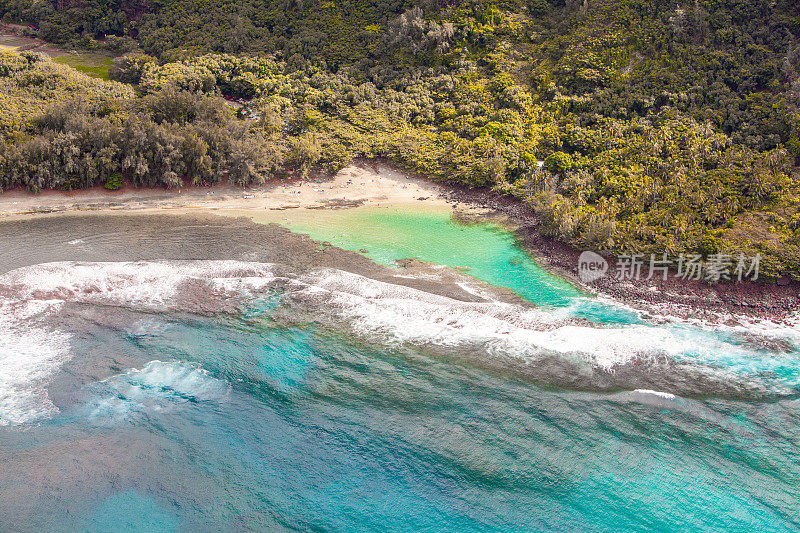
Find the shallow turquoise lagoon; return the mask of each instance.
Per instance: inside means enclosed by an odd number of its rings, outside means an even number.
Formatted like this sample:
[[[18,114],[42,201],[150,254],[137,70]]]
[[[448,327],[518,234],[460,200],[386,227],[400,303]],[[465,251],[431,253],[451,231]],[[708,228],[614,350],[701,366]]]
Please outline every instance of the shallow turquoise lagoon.
[[[313,239],[353,251],[360,251],[378,263],[393,265],[399,260],[411,258],[459,269],[473,277],[499,287],[510,288],[526,300],[544,307],[570,307],[575,315],[601,322],[639,322],[636,314],[619,306],[608,305],[593,299],[564,279],[547,271],[519,246],[512,231],[492,222],[475,223],[455,216],[451,210],[437,207],[431,208],[421,204],[380,207],[371,206],[347,209],[285,211],[254,217],[258,221],[276,222],[297,232],[307,234]]]

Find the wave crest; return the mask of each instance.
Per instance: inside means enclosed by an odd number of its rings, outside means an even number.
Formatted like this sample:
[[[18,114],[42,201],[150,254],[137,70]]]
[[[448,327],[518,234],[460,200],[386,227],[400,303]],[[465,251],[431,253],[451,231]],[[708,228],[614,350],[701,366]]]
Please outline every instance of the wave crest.
[[[183,311],[201,313],[217,313],[241,310],[244,302],[278,289],[284,294],[282,309],[294,316],[338,328],[346,327],[372,341],[433,347],[442,352],[458,352],[485,364],[509,359],[535,371],[535,376],[551,383],[576,387],[648,389],[680,394],[701,394],[710,390],[796,392],[800,371],[795,337],[764,341],[741,340],[741,332],[684,325],[598,324],[574,317],[569,309],[544,309],[492,300],[490,287],[475,282],[484,301],[468,302],[331,268],[296,274],[282,265],[234,261],[160,261],[113,263],[51,263],[18,269],[0,277],[0,425],[25,423],[56,412],[46,390],[47,381],[69,357],[70,332],[55,326],[51,318],[67,303],[129,307],[150,312]],[[781,354],[771,349],[772,345],[781,347]]]

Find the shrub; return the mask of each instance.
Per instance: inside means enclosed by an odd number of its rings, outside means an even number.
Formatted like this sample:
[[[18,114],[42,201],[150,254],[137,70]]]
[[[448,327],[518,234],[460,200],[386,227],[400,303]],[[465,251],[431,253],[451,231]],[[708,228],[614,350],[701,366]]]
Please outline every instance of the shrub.
[[[121,173],[115,173],[108,177],[105,182],[104,187],[108,190],[119,190],[123,186],[124,182],[123,177]]]
[[[568,154],[563,152],[554,152],[547,157],[544,161],[544,165],[545,169],[555,174],[562,174],[572,168],[574,164],[572,157]]]

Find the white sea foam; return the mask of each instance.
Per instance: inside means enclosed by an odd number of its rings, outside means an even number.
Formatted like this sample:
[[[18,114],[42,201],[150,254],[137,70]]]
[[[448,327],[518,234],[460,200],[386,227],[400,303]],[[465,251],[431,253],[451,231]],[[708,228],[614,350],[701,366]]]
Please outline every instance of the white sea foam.
[[[220,261],[215,262],[57,263],[51,263],[22,268],[0,276],[0,425],[17,425],[33,422],[58,412],[47,394],[48,381],[61,365],[71,357],[69,346],[71,335],[48,323],[48,319],[60,310],[65,302],[76,302],[109,305],[121,305],[152,310],[168,310],[174,308],[182,286],[192,282],[202,284],[217,295],[239,294],[246,289],[257,291],[267,287],[275,278],[268,264]]]
[[[96,263],[63,262],[42,264],[15,270],[0,277],[0,295],[4,292],[15,299],[55,299],[76,302],[106,304],[122,304],[133,307],[158,309],[171,308],[176,304],[174,299],[183,285],[190,281],[207,284],[209,288],[224,292],[237,292],[246,286],[256,288],[268,285],[274,278],[271,264],[230,261],[180,261],[176,262],[130,262]]]
[[[308,284],[305,292],[308,296],[327,299],[339,313],[352,321],[356,330],[367,335],[382,333],[399,342],[448,346],[481,345],[489,352],[532,360],[542,355],[556,354],[580,356],[596,365],[609,368],[643,354],[679,354],[691,347],[688,342],[675,336],[669,330],[639,325],[597,327],[576,323],[561,313],[498,302],[467,303],[409,288],[390,284],[336,270],[324,269],[304,279]]]
[[[647,389],[637,389],[632,392],[636,393],[655,396],[661,398],[666,399],[673,400],[677,397],[674,394],[658,391]]]
[[[695,364],[696,370],[718,379],[771,374],[789,376],[779,379],[781,388],[797,384],[796,372],[786,370],[800,367],[797,350],[800,332],[795,328],[762,323],[750,330],[745,326],[693,326],[679,320],[664,325],[646,324],[589,324],[573,317],[574,308],[582,309],[585,303],[573,304],[573,308],[543,309],[492,301],[469,303],[332,269],[321,269],[300,279],[307,284],[302,293],[325,304],[325,311],[339,314],[350,321],[356,331],[367,336],[381,334],[390,341],[450,347],[466,346],[482,348],[488,355],[499,354],[534,362],[543,356],[557,355],[571,358],[578,357],[596,366],[611,370],[615,367],[642,358],[663,362],[665,357],[682,364]],[[791,354],[773,352],[768,340],[789,341]],[[727,339],[725,332],[756,336],[752,343],[735,338]]]
[[[89,417],[95,419],[109,417],[116,419],[141,411],[162,411],[177,408],[184,404],[204,402],[221,402],[228,394],[230,389],[226,382],[212,377],[205,370],[194,364],[185,362],[164,362],[155,360],[150,362],[141,369],[131,369],[121,374],[111,377],[96,385],[101,391],[89,407]]]
[[[24,424],[54,413],[56,409],[48,397],[46,389],[47,379],[68,357],[69,334],[39,326],[40,319],[54,312],[59,306],[58,302],[29,301],[31,302],[0,302],[0,426]]]
[[[358,331],[367,334],[382,333],[397,341],[448,346],[479,344],[492,351],[529,359],[544,353],[578,354],[604,368],[623,363],[640,354],[665,355],[695,354],[719,361],[730,355],[746,359],[751,353],[714,338],[719,328],[694,327],[691,334],[680,328],[645,325],[589,325],[575,320],[569,308],[544,310],[493,301],[468,303],[334,269],[323,269],[295,280],[279,276],[275,265],[235,261],[179,261],[175,262],[80,263],[52,263],[17,270],[0,277],[0,294],[6,293],[18,300],[53,299],[110,305],[121,305],[156,310],[170,310],[180,307],[180,297],[188,297],[187,310],[202,302],[202,297],[238,297],[261,294],[280,281],[289,289],[316,301],[320,312],[337,314],[349,320]],[[796,340],[800,334],[792,328],[757,328],[760,334]],[[723,326],[731,331],[743,331],[747,329]],[[482,289],[469,292],[484,296]]]
[[[568,309],[541,309],[495,301],[466,302],[333,269],[322,269],[299,276],[283,274],[277,265],[231,261],[179,261],[173,262],[81,263],[52,263],[19,269],[0,276],[0,425],[20,424],[54,413],[54,407],[46,395],[47,380],[69,356],[69,334],[48,326],[48,316],[58,311],[64,302],[125,306],[153,311],[193,310],[214,299],[259,296],[279,284],[293,297],[309,303],[311,313],[343,321],[360,334],[396,343],[476,348],[487,354],[515,357],[532,363],[545,356],[576,357],[608,370],[642,356],[698,360],[718,368],[732,368],[747,373],[771,372],[793,362],[779,356],[772,357],[717,337],[720,329],[645,325],[594,325],[574,318]],[[129,391],[122,396],[134,398],[137,390],[151,390],[148,375],[175,382],[178,391],[193,372],[165,376],[166,369],[157,366],[137,372],[138,385],[128,381]],[[769,328],[763,332],[797,339],[797,330],[779,331]]]

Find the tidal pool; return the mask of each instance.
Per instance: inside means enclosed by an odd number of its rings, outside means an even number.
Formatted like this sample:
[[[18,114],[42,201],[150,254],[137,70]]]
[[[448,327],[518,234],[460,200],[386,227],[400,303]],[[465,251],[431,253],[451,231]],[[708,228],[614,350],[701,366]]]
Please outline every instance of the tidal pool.
[[[448,206],[398,203],[381,206],[372,205],[343,209],[291,209],[260,212],[244,211],[240,213],[260,223],[277,223],[295,232],[309,235],[312,239],[352,251],[358,251],[380,264],[393,265],[400,259],[414,259],[458,269],[475,278],[495,286],[509,288],[526,300],[543,307],[569,307],[572,314],[601,323],[640,323],[637,314],[624,307],[598,301],[563,278],[544,269],[518,244],[513,231],[497,223],[487,221],[471,222]]]
[[[545,306],[566,306],[572,299],[587,295],[565,280],[545,270],[518,246],[511,231],[497,224],[489,222],[470,222],[454,217],[454,211],[445,207],[401,204],[384,207],[367,206],[344,209],[296,209],[263,213],[251,216],[257,222],[274,222],[322,242],[327,242],[344,249],[363,252],[367,257],[381,264],[392,265],[398,260],[411,258],[459,269],[474,277],[496,286],[507,287],[531,302]]]

